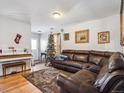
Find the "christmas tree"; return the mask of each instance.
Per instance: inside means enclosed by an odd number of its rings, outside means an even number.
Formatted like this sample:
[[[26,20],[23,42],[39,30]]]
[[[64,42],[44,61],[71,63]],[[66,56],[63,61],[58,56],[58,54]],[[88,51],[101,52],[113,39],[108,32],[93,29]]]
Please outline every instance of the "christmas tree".
[[[49,58],[53,58],[54,57],[56,52],[55,53],[55,48],[54,37],[52,33],[51,33],[48,38],[47,53],[47,55]]]

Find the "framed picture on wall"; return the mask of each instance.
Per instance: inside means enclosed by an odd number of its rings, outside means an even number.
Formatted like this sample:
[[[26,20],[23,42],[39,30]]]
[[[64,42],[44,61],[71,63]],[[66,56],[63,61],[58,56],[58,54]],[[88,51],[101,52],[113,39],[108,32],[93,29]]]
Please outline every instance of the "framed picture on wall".
[[[110,43],[110,32],[108,31],[104,32],[99,32],[98,35],[98,44],[101,44]]]
[[[64,33],[64,41],[70,40],[69,39],[69,33]]]
[[[89,43],[89,29],[85,30],[83,30],[75,32],[75,43]]]

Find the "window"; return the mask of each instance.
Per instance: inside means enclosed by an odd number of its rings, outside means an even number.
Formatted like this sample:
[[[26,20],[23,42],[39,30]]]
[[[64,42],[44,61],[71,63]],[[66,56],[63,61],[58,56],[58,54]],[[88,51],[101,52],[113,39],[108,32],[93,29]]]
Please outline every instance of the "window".
[[[36,50],[37,48],[37,40],[36,39],[32,39],[31,42],[31,48],[32,50]]]

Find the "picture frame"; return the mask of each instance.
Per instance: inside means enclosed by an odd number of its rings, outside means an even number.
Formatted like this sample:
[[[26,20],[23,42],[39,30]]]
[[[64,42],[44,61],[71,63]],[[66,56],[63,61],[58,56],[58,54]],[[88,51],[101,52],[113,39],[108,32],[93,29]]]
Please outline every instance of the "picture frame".
[[[124,5],[123,0],[121,0],[120,11],[120,45],[123,46],[124,46],[124,34],[123,27],[124,29],[123,24],[123,18],[124,14],[123,16],[124,6],[123,8]]]
[[[70,40],[69,39],[69,33],[64,33],[64,41]]]
[[[89,29],[85,30],[82,30],[75,32],[75,43],[89,43]]]
[[[98,35],[98,44],[103,44],[110,43],[110,32],[108,31],[104,31],[106,32],[99,32]]]

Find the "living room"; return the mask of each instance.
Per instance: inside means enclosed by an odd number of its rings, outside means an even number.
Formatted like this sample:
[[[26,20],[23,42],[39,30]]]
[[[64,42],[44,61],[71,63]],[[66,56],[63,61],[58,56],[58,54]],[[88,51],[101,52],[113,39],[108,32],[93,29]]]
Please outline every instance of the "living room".
[[[20,0],[5,0],[0,2],[0,65],[0,93],[124,93],[124,41],[123,22],[124,0],[61,0],[47,1],[39,0]]]

